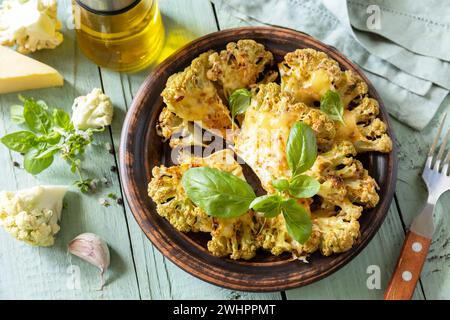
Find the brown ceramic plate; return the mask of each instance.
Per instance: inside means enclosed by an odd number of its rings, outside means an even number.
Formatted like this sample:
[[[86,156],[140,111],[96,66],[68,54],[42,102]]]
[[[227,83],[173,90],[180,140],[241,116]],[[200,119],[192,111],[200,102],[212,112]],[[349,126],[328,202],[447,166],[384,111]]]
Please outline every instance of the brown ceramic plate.
[[[207,35],[192,42],[161,63],[146,79],[135,98],[125,120],[120,147],[120,156],[121,172],[127,199],[135,218],[146,235],[163,254],[182,269],[203,280],[230,289],[249,291],[279,291],[309,284],[333,273],[354,258],[370,241],[381,225],[387,213],[394,193],[396,177],[396,154],[395,150],[388,154],[370,153],[361,158],[365,166],[380,185],[380,202],[376,208],[364,212],[360,219],[361,235],[358,242],[350,251],[326,257],[316,253],[311,256],[308,264],[297,261],[290,261],[290,255],[286,254],[276,257],[264,252],[258,253],[256,257],[249,261],[235,261],[225,258],[214,257],[206,249],[208,235],[199,233],[184,234],[175,230],[166,220],[157,214],[154,204],[147,194],[147,187],[153,167],[161,164],[172,165],[167,161],[170,150],[169,146],[162,142],[155,129],[158,116],[164,104],[160,95],[169,76],[184,69],[200,54],[210,49],[223,50],[227,43],[244,39],[252,39],[262,44],[273,53],[277,61],[281,61],[286,53],[302,48],[311,48],[325,52],[340,64],[342,69],[350,69],[356,72],[368,83],[370,96],[378,100],[380,104],[382,120],[388,124],[390,137],[394,138],[386,111],[380,98],[373,86],[358,67],[336,50],[307,35],[292,30],[272,27],[246,27],[221,31]]]

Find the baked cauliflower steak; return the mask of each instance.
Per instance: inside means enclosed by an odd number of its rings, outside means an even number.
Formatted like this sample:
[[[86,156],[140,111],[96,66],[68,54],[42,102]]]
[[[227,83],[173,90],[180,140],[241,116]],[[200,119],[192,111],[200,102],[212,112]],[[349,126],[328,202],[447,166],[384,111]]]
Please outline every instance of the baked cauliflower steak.
[[[231,120],[229,111],[220,98],[214,83],[206,77],[209,64],[208,58],[212,51],[210,51],[202,54],[197,58],[183,71],[170,76],[162,93],[163,100],[169,110],[184,121],[199,122],[203,128],[221,136],[225,138],[227,129],[231,128]]]
[[[294,123],[301,121],[310,126],[315,132],[319,146],[330,146],[335,136],[335,129],[334,122],[324,113],[317,109],[309,107],[302,103],[295,103],[290,95],[282,91],[279,85],[275,83],[257,85],[252,91],[251,103],[245,114],[240,131],[235,138],[235,151],[254,171],[261,181],[263,187],[268,193],[275,192],[270,181],[280,178],[287,178],[291,176],[286,157],[286,145],[290,130]]]
[[[257,247],[256,234],[262,228],[259,220],[252,211],[240,217],[227,219],[211,217],[198,207],[188,198],[181,181],[184,172],[193,167],[206,166],[229,172],[245,180],[241,167],[234,159],[233,152],[228,149],[214,153],[206,158],[183,155],[180,159],[180,165],[170,167],[160,166],[153,169],[152,173],[153,177],[150,182],[148,188],[149,195],[156,204],[156,210],[159,215],[167,219],[172,226],[182,232],[205,232],[210,233],[212,237],[208,244],[208,249],[213,255],[221,257],[228,256],[232,259],[251,259],[256,253]]]
[[[213,81],[217,81],[223,91],[224,98],[228,98],[234,90],[243,88],[247,88],[256,83],[258,78],[267,66],[273,64],[273,56],[271,52],[265,50],[264,46],[252,40],[239,40],[237,43],[233,42],[227,44],[226,49],[219,53],[215,52],[209,56],[209,61],[211,66],[207,73],[208,78]]]
[[[352,143],[347,140],[335,145],[330,151],[320,154],[313,166],[307,173],[317,179],[322,184],[315,200],[317,203],[312,212],[313,223],[317,226],[321,234],[320,251],[325,255],[347,251],[353,246],[359,235],[359,225],[358,220],[364,208],[370,209],[378,205],[377,183],[368,173],[360,161],[353,158],[357,153]]]

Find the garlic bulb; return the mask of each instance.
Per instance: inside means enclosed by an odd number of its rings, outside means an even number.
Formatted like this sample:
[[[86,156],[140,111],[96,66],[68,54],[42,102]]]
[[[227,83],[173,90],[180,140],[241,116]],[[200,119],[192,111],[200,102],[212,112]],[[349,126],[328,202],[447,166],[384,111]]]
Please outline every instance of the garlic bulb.
[[[100,290],[103,289],[105,283],[104,278],[104,273],[109,266],[110,262],[110,253],[106,242],[97,235],[92,233],[83,233],[74,238],[68,245],[68,251],[72,254],[86,261],[99,268],[101,272],[101,286]]]

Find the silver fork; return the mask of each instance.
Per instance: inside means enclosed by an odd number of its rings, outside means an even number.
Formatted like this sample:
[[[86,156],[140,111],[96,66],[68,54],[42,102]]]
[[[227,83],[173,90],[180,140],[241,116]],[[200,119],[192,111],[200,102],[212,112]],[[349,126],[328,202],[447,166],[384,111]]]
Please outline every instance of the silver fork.
[[[428,189],[428,197],[427,202],[422,212],[414,219],[408,232],[395,270],[385,294],[385,300],[400,300],[411,299],[428,253],[434,231],[433,214],[436,203],[442,194],[446,191],[450,189],[450,178],[448,174],[450,155],[450,150],[444,158],[444,155],[450,133],[450,127],[447,131],[437,154],[436,151],[442,131],[446,116],[445,113],[440,124],[435,138],[428,154],[422,177]]]

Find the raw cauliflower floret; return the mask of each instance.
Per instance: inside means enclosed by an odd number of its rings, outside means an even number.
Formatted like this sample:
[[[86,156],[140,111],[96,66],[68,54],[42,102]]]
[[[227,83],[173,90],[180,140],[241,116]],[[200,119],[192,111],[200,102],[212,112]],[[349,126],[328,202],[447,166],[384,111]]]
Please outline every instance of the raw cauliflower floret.
[[[169,140],[169,146],[172,148],[189,146],[193,145],[198,146],[204,146],[202,134],[202,129],[197,126],[192,122],[185,121],[176,115],[166,107],[160,112],[159,120],[157,126],[157,132],[159,136],[163,137],[165,141]]]
[[[103,93],[101,89],[96,88],[90,93],[85,96],[81,96],[75,99],[72,108],[73,113],[72,116],[72,121],[75,127],[75,128],[83,130],[90,128],[98,129],[106,126],[111,125],[114,109],[113,111],[113,106],[109,97]]]
[[[269,251],[274,255],[279,255],[285,252],[290,252],[295,259],[301,259],[314,252],[320,247],[320,233],[316,225],[312,224],[312,232],[310,237],[303,245],[293,239],[289,234],[286,227],[284,216],[281,214],[273,218],[267,218],[261,231],[258,236],[258,240],[262,248]]]
[[[211,67],[208,71],[207,75],[210,80],[217,81],[222,88],[225,98],[229,97],[233,91],[243,88],[247,88],[256,83],[258,77],[264,70],[267,66],[273,63],[273,56],[271,52],[265,50],[264,46],[252,40],[239,40],[237,43],[233,42],[227,44],[226,49],[219,53],[215,52],[209,56],[209,60]]]
[[[12,46],[17,45],[17,51],[24,54],[43,49],[52,49],[59,45],[63,40],[63,35],[59,31],[62,27],[61,23],[57,18],[57,0],[5,0],[0,5],[0,45]]]
[[[392,141],[388,135],[386,124],[378,118],[379,112],[379,104],[375,99],[364,97],[354,109],[344,111],[344,124],[340,123],[337,123],[337,140],[348,140],[353,143],[358,153],[373,151],[387,153],[392,150]]]
[[[254,212],[249,212],[238,218],[221,219],[219,218],[213,218],[213,229],[211,233],[212,238],[207,245],[208,249],[213,255],[221,257],[228,256],[232,259],[243,259],[247,260],[254,257],[259,246],[256,237],[261,228],[261,222]]]
[[[231,128],[231,120],[229,110],[223,103],[219,95],[213,82],[207,78],[207,70],[209,65],[208,58],[213,51],[208,51],[192,61],[191,65],[183,71],[170,76],[161,95],[169,110],[185,121],[192,121],[199,122],[203,128],[225,137],[227,129]]]
[[[323,255],[328,256],[334,253],[339,253],[347,251],[352,248],[359,236],[360,232],[359,233],[360,226],[357,220],[346,221],[342,217],[336,216],[332,216],[330,217],[320,217],[313,219],[313,223],[318,227],[320,234],[320,250]]]
[[[54,243],[54,237],[60,230],[58,223],[60,219],[64,196],[68,188],[61,186],[37,186],[32,188],[22,190],[15,192],[4,191],[0,192],[0,225],[15,238],[28,244],[35,246],[52,246]]]
[[[284,61],[279,64],[281,80],[281,86],[282,90],[289,93],[294,97],[296,101],[305,103],[309,105],[319,102],[322,96],[329,90],[336,90],[335,84],[341,77],[341,70],[338,63],[323,52],[317,51],[313,49],[297,49],[296,51],[286,54]]]

